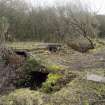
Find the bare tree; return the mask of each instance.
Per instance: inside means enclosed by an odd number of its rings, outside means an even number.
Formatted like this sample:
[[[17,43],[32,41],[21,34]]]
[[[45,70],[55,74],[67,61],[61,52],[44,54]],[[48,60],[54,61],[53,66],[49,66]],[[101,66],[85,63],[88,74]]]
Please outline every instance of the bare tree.
[[[0,20],[0,44],[5,44],[5,32],[6,34],[9,26],[7,19],[5,17],[1,17]]]
[[[96,35],[96,25],[95,16],[94,14],[90,12],[90,8],[86,7],[84,7],[77,2],[74,5],[72,1],[70,4],[66,5],[60,5],[58,4],[52,7],[42,6],[43,7],[39,6],[38,7],[31,5],[28,7],[26,2],[19,0],[0,0],[0,17],[5,16],[8,20],[10,26],[8,30],[8,32],[9,36],[15,39],[20,40],[29,40],[48,41],[57,42],[61,41],[63,42],[66,36],[68,40],[69,39],[72,37],[76,37],[75,35],[84,37],[86,39],[91,43],[91,46],[93,46],[92,37]],[[40,4],[40,3],[41,2],[37,3]]]
[[[5,32],[6,34],[9,26],[7,19],[5,17],[1,17],[0,20],[0,57],[1,57],[5,56],[5,52],[7,52],[7,47],[5,45]]]
[[[97,25],[97,21],[95,17],[95,13],[94,15],[91,11],[90,13],[90,8],[86,7],[84,7],[79,3],[75,4],[71,5],[71,4],[66,7],[67,11],[66,12],[67,17],[66,22],[67,20],[69,25],[70,24],[71,29],[69,30],[73,30],[71,31],[79,35],[84,37],[85,38],[90,42],[91,46],[91,48],[94,48],[94,44],[93,43],[92,38],[95,37],[97,30],[96,32]]]

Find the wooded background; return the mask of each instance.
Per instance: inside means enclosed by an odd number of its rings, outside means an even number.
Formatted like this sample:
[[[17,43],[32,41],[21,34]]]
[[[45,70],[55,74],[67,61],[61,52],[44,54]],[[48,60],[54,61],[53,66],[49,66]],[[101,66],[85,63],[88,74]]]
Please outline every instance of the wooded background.
[[[80,2],[73,3],[71,2],[67,4],[63,5],[59,5],[59,4],[52,6],[36,6],[29,5],[23,0],[0,0],[0,17],[4,17],[6,18],[8,22],[7,22],[9,26],[7,32],[5,32],[5,36],[6,40],[11,41],[29,41],[31,40],[35,41],[54,42],[66,42],[70,40],[74,39],[78,37],[83,37],[89,40],[89,42],[91,42],[91,38],[93,38],[97,36],[100,37],[105,37],[105,31],[104,26],[105,20],[104,15],[98,15],[92,11],[91,10],[91,6],[90,8],[82,5],[81,4]]]

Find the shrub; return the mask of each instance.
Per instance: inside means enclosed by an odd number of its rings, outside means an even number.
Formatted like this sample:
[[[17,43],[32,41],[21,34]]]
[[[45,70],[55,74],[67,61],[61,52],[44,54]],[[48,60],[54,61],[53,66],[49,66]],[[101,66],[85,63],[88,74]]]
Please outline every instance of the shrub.
[[[17,80],[15,85],[17,86],[15,87],[22,87],[20,86],[24,87],[27,86],[25,87],[32,85],[31,83],[32,79],[32,75],[33,77],[32,72],[39,71],[41,67],[40,63],[38,62],[33,58],[28,58],[30,59],[27,59],[26,63],[23,67],[23,70],[21,74],[19,74],[19,79]]]

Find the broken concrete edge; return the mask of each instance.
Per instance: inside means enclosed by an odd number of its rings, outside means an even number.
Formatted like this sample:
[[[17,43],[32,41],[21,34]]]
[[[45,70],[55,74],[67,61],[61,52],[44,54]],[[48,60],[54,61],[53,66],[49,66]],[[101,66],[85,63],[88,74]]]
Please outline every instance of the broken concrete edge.
[[[44,43],[42,44],[37,45],[37,47],[36,48],[32,47],[34,48],[27,48],[23,46],[23,48],[19,47],[21,48],[14,46],[9,46],[8,44],[9,47],[15,50],[21,50],[32,51],[40,49],[45,49],[49,47],[49,46],[62,47],[64,45],[60,43]]]
[[[95,82],[100,83],[105,83],[105,77],[104,76],[96,75],[98,74],[87,73],[87,74],[84,78],[83,76],[83,80]]]

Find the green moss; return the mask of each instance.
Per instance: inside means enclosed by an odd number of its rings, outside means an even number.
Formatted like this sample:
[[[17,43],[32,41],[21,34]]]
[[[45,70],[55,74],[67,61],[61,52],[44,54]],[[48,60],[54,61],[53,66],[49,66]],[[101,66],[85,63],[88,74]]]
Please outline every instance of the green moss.
[[[55,90],[54,87],[58,80],[62,78],[62,75],[56,74],[49,74],[48,77],[47,81],[43,83],[42,87],[42,91],[49,93],[53,91],[53,88],[56,92],[56,88]]]
[[[39,92],[35,91],[32,91],[28,89],[17,89],[19,90],[14,90],[16,91],[12,92],[8,95],[2,96],[0,99],[0,105],[38,105],[43,103],[42,98],[43,95]]]
[[[84,105],[90,105],[88,101],[89,100],[84,99],[86,100],[82,100],[84,101],[83,104]]]
[[[62,70],[64,69],[60,66],[56,65],[50,65],[46,68],[49,70],[58,71],[58,70]]]
[[[58,74],[49,74],[48,77],[48,81],[57,82],[57,80],[61,78],[62,76]]]

